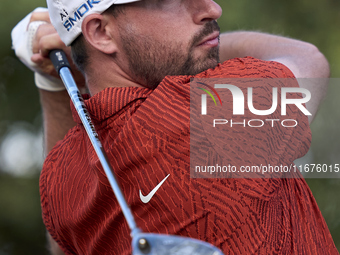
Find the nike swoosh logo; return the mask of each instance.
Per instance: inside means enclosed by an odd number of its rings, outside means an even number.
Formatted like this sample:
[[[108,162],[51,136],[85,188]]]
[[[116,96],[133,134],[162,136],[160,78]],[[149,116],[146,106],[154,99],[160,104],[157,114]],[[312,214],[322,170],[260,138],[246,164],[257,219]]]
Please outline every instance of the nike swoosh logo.
[[[152,191],[146,196],[143,195],[140,189],[139,192],[140,198],[143,203],[148,203],[157,191],[165,181],[170,175],[171,174],[168,174]]]

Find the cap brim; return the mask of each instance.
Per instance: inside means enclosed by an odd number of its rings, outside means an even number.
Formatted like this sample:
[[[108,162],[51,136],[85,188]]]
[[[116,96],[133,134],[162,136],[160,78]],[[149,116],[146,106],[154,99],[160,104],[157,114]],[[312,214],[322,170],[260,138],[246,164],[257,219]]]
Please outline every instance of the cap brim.
[[[141,0],[118,0],[113,3],[115,4],[124,4],[134,2],[139,1]]]

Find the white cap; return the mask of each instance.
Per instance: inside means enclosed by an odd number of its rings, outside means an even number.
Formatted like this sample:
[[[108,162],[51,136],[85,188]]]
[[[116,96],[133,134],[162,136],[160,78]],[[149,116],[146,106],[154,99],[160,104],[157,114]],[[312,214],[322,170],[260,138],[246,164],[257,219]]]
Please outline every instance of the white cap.
[[[47,3],[51,22],[57,31],[63,42],[68,46],[82,33],[81,28],[82,22],[87,15],[95,13],[102,13],[114,4],[122,4],[139,1],[140,0],[47,0]]]

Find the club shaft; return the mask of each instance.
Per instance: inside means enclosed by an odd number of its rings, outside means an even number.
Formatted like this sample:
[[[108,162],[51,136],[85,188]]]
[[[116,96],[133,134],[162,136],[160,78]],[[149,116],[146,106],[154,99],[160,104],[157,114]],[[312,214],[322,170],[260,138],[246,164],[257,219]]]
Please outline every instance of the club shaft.
[[[120,188],[119,184],[115,175],[110,165],[106,154],[100,141],[97,133],[91,119],[89,114],[85,106],[83,99],[81,95],[70,71],[68,67],[65,66],[60,68],[59,74],[63,81],[70,97],[81,120],[91,142],[96,152],[115,195],[121,208],[125,218],[131,230],[132,237],[136,233],[140,232],[137,226],[133,216],[130,209]]]

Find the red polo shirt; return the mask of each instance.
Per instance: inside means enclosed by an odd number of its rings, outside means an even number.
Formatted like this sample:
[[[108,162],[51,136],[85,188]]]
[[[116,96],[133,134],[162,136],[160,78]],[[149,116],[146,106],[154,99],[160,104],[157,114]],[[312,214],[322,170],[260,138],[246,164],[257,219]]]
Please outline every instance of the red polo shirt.
[[[304,179],[190,179],[190,76],[165,77],[155,90],[134,87],[122,88],[108,88],[93,96],[85,102],[122,189],[139,227],[146,232],[173,234],[187,236],[207,241],[217,246],[226,254],[338,254],[326,224]],[[43,218],[46,228],[66,254],[111,254],[124,255],[131,254],[131,239],[128,226],[95,153],[75,111],[73,116],[78,123],[55,147],[46,158],[40,180],[40,189]],[[285,140],[279,139],[280,133],[257,134],[254,139],[248,138],[246,146],[237,149],[235,157],[247,159],[268,155],[273,148],[279,148],[290,162],[308,152],[311,136],[307,118],[296,110],[296,117],[300,124],[294,132],[282,135]],[[196,77],[242,77],[279,78],[292,77],[291,71],[279,63],[262,61],[251,58],[229,60],[213,69],[201,73]],[[140,200],[139,189],[145,196],[170,173],[170,175],[147,205]],[[227,143],[228,150],[235,151],[232,143]],[[259,140],[271,141],[270,145]]]

